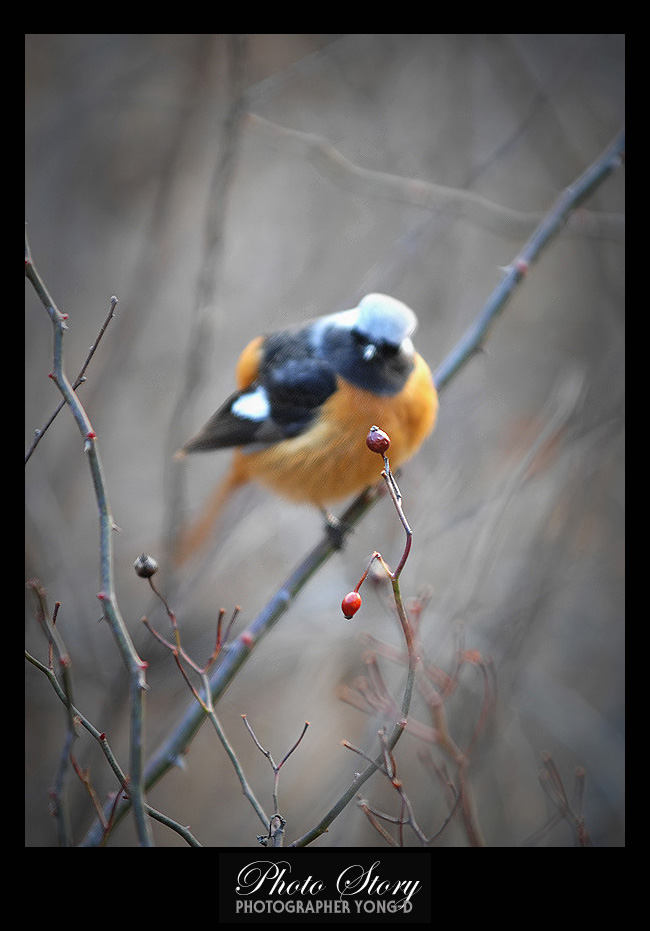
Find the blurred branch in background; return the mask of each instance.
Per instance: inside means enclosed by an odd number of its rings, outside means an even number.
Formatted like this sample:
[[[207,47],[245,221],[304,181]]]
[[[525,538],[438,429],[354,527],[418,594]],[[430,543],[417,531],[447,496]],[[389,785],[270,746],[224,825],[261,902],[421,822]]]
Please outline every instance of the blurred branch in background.
[[[244,75],[246,59],[246,38],[241,35],[231,35],[228,41],[228,83],[230,99],[220,134],[220,151],[215,163],[205,205],[203,252],[198,270],[196,291],[187,328],[190,335],[187,362],[183,367],[184,381],[171,416],[166,446],[166,510],[162,538],[168,565],[172,565],[171,555],[176,548],[176,543],[184,518],[183,478],[187,467],[173,455],[182,444],[188,410],[205,377],[205,362],[214,327],[214,306],[222,271],[223,245],[229,198],[240,144],[241,126],[245,112]]]
[[[361,196],[383,198],[460,218],[465,218],[507,236],[518,237],[529,234],[544,218],[543,214],[521,212],[491,201],[469,190],[447,187],[419,179],[405,178],[364,168],[350,161],[327,140],[317,136],[279,125],[257,114],[248,113],[246,119],[251,126],[268,133],[288,150],[304,156],[327,178],[345,190]],[[619,215],[609,215],[601,212],[591,213],[584,211],[575,222],[577,235],[608,236],[620,239],[624,234],[624,218]],[[612,159],[620,157],[624,140],[619,137],[612,145]],[[607,160],[598,159],[597,172],[606,174],[617,166],[607,167]],[[552,213],[546,217],[546,221],[568,223],[569,215],[558,218]],[[588,178],[575,182],[583,187]],[[572,211],[578,205],[578,201],[573,203]],[[589,193],[586,187],[582,197]]]

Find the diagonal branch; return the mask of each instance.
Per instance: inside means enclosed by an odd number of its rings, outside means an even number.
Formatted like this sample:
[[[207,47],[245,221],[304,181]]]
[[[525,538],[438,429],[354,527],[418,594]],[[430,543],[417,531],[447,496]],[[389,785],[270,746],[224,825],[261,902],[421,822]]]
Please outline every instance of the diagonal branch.
[[[474,322],[434,374],[434,381],[438,390],[442,389],[459,369],[465,365],[471,357],[481,349],[491,328],[529,269],[552,239],[561,231],[571,215],[596,189],[607,177],[621,166],[624,157],[625,135],[624,129],[601,155],[570,185],[560,195],[551,209],[543,219],[514,260],[504,270],[504,277],[492,293]]]

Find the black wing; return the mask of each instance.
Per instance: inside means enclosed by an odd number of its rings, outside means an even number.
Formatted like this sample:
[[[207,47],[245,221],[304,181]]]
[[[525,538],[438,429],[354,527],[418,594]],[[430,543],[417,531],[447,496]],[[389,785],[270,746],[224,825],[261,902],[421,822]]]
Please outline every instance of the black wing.
[[[308,428],[324,402],[333,394],[337,387],[336,374],[327,362],[315,356],[304,331],[294,334],[283,333],[268,337],[265,342],[258,377],[249,387],[233,394],[210,419],[198,434],[183,447],[184,452],[202,451],[237,446],[267,446],[298,435]]]

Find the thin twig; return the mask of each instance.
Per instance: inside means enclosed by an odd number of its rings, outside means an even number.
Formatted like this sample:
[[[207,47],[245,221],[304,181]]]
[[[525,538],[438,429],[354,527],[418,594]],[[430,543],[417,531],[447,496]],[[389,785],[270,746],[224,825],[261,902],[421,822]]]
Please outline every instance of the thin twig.
[[[208,676],[204,674],[202,678],[204,686],[204,691],[208,705],[207,716],[213,726],[218,737],[232,764],[241,786],[242,792],[253,808],[259,819],[265,827],[269,824],[269,819],[262,806],[257,799],[245,776],[242,766],[217,717],[213,707]]]
[[[90,348],[78,375],[72,384],[72,388],[74,391],[86,381],[85,373],[87,368],[99,345],[99,344],[115,314],[115,309],[119,299],[113,295],[110,300],[110,307],[108,315],[104,321],[97,337]],[[25,456],[25,463],[27,463],[38,444],[66,403],[65,397],[59,403],[57,407],[42,428],[35,430],[34,439]]]
[[[382,565],[392,584],[395,604],[406,646],[408,667],[401,708],[401,717],[395,722],[390,735],[381,737],[381,749],[379,755],[370,761],[364,772],[356,775],[354,781],[338,801],[313,829],[294,842],[292,846],[306,846],[327,830],[329,826],[357,793],[360,786],[366,781],[383,765],[387,773],[386,760],[394,769],[394,762],[391,755],[406,726],[409,714],[416,671],[420,661],[412,628],[403,603],[400,586],[400,576],[410,552],[413,534],[402,509],[402,495],[391,472],[387,456],[383,454],[385,468],[382,474],[406,534],[405,548],[397,570],[392,571],[379,552],[375,551],[357,586],[356,592],[367,576],[371,564],[375,559]]]
[[[225,637],[222,637],[222,620],[225,613],[221,608],[217,625],[217,640],[215,648],[204,667],[199,666],[187,653],[183,647],[175,613],[170,607],[166,599],[154,584],[152,575],[148,575],[148,580],[153,591],[164,605],[171,623],[175,642],[171,643],[152,627],[146,617],[142,618],[143,623],[154,637],[171,652],[176,663],[197,704],[211,723],[232,764],[245,796],[264,825],[268,825],[269,819],[257,799],[246,778],[240,762],[215,712],[207,673],[220,652],[240,609],[236,607],[227,628]],[[200,678],[203,689],[203,695],[194,687],[183,665],[188,665]],[[149,564],[149,571],[154,572],[158,570],[155,561],[143,554],[136,562],[136,571],[140,563],[140,575],[142,566]],[[120,820],[126,810],[124,806],[116,814],[115,823]]]
[[[117,797],[102,812],[98,814],[98,818],[103,827],[103,837],[100,843],[104,842],[114,822],[114,808],[122,792],[128,792],[128,778],[119,765],[110,745],[105,733],[99,731],[81,712],[70,700],[64,689],[59,682],[53,668],[49,665],[45,665],[27,651],[25,651],[25,659],[44,674],[52,686],[56,694],[62,702],[76,723],[80,724],[96,741],[120,784],[121,790]],[[192,846],[202,846],[192,836],[186,827],[182,826],[167,816],[162,815],[147,805],[147,811],[149,815],[177,832]]]
[[[460,801],[460,795],[452,783],[448,781],[448,787],[452,793],[453,803],[441,826],[431,835],[427,836],[416,820],[410,800],[406,793],[401,779],[397,778],[397,769],[395,759],[388,744],[385,730],[381,729],[378,734],[384,758],[384,765],[376,767],[388,780],[399,795],[401,811],[399,817],[378,811],[365,799],[357,798],[358,803],[370,822],[386,841],[393,846],[403,846],[403,827],[410,826],[422,844],[427,845],[440,836],[455,814]],[[396,824],[399,832],[398,842],[380,825],[380,820]],[[343,745],[370,762],[374,762],[365,752],[353,746],[347,741],[342,741]]]
[[[268,837],[273,841],[273,846],[281,846],[283,837],[285,821],[279,814],[278,790],[280,769],[302,741],[309,726],[309,722],[306,722],[300,735],[293,745],[287,752],[282,759],[279,764],[276,764],[270,751],[263,746],[257,737],[245,714],[242,714],[241,717],[248,731],[257,747],[260,751],[268,760],[273,770],[274,775],[273,790],[273,804],[275,813],[271,821],[275,818],[280,818],[281,825],[275,824],[275,831],[272,824],[270,828]]]
[[[96,433],[65,372],[63,361],[63,343],[67,316],[59,311],[34,265],[26,237],[25,242],[25,272],[50,317],[54,331],[53,370],[51,375],[72,413],[81,434],[88,460],[99,512],[100,540],[100,573],[101,587],[98,597],[102,604],[103,614],[109,625],[130,678],[131,744],[130,797],[133,809],[140,846],[153,846],[153,840],[144,797],[143,763],[144,743],[144,692],[147,687],[145,673],[146,665],[139,657],[130,637],[119,608],[114,588],[112,533],[115,525],[111,514]]]

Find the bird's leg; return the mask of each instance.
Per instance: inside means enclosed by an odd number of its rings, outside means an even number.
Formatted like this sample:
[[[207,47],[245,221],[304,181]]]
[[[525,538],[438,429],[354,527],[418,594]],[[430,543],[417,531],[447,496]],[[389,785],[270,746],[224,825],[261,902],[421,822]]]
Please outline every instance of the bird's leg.
[[[343,549],[344,541],[346,534],[351,531],[351,526],[334,515],[325,507],[321,507],[320,509],[325,521],[325,529],[327,534],[334,549],[339,550]]]

